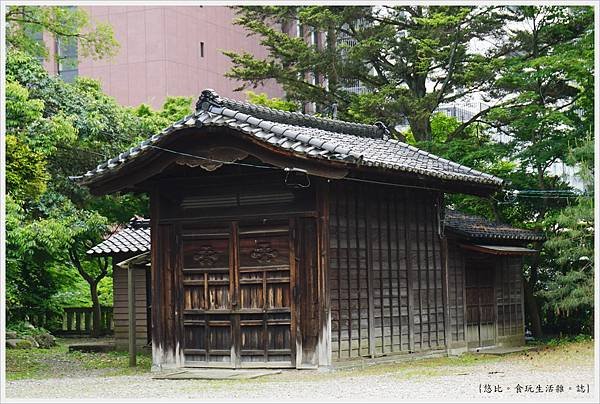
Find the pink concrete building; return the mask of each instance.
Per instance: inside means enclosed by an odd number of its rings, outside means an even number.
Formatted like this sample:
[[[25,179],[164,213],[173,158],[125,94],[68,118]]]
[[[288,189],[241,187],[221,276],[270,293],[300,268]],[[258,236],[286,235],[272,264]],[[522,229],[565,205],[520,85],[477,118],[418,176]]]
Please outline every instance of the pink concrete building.
[[[77,75],[95,78],[101,82],[103,90],[122,104],[134,106],[144,102],[159,109],[167,96],[198,96],[202,89],[209,87],[214,89],[221,95],[238,99],[245,99],[245,94],[232,91],[241,84],[224,76],[231,66],[229,59],[220,52],[224,50],[244,51],[260,56],[266,56],[266,51],[258,42],[257,37],[247,37],[246,29],[233,24],[234,10],[221,6],[85,6],[93,22],[107,22],[112,26],[120,48],[118,55],[110,60],[79,59],[75,65],[62,66],[51,56],[45,63],[48,71],[62,76],[67,80]],[[253,91],[265,92],[271,97],[281,97],[284,91],[274,82]],[[50,47],[51,54],[58,52],[64,54],[70,50],[63,49],[53,40],[45,38]],[[70,49],[71,54],[76,58],[76,50]]]

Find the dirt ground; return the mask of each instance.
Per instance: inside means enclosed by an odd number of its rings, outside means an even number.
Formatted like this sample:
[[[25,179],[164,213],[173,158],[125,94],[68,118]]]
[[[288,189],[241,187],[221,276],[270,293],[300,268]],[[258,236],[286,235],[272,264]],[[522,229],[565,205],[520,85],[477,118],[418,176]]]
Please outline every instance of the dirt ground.
[[[540,346],[538,350],[501,356],[467,354],[459,357],[430,359],[378,365],[352,369],[323,371],[289,371],[252,380],[154,380],[149,370],[149,357],[142,355],[140,368],[131,371],[126,365],[126,355],[121,353],[97,354],[72,354],[61,348],[35,360],[36,366],[16,363],[12,353],[7,356],[6,399],[42,398],[97,399],[133,399],[215,401],[292,401],[296,402],[319,401],[380,401],[467,401],[481,402],[488,399],[507,401],[566,401],[597,402],[594,374],[594,344],[589,341],[563,344],[556,346]],[[25,370],[33,367],[36,371]]]

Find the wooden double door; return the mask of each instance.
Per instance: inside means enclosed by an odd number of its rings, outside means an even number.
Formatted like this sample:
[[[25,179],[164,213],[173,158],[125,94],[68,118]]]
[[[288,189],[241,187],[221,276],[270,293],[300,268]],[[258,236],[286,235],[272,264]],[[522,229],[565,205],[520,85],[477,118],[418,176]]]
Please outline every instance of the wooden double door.
[[[293,292],[294,279],[293,250],[290,234],[290,222],[286,220],[276,221],[271,220],[267,222],[253,222],[233,221],[199,225],[184,225],[181,231],[183,292],[182,296],[185,366],[201,366],[239,368],[244,367],[295,367],[294,305]]]
[[[494,268],[495,264],[493,260],[467,260],[466,267],[466,294],[467,328],[467,343],[469,348],[477,348],[495,345],[496,341],[496,317],[495,312],[496,308],[494,290]]]

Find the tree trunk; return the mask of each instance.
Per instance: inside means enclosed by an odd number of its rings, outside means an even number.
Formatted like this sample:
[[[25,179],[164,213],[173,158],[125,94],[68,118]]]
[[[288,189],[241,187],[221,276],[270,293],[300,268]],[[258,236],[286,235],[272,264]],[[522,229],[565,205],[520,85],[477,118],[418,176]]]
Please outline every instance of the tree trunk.
[[[431,121],[430,123],[431,113],[420,111],[416,115],[408,116],[408,119],[412,133],[416,141],[432,141]]]
[[[531,322],[532,331],[535,337],[539,338],[543,336],[543,332],[541,324],[541,320],[538,306],[537,301],[534,295],[533,288],[533,284],[524,277],[523,278],[523,287],[525,296],[524,296],[526,312],[528,317]]]
[[[101,330],[101,309],[99,301],[98,293],[97,288],[97,283],[90,283],[90,288],[92,304],[93,320],[91,335],[92,337],[97,338],[100,336]]]

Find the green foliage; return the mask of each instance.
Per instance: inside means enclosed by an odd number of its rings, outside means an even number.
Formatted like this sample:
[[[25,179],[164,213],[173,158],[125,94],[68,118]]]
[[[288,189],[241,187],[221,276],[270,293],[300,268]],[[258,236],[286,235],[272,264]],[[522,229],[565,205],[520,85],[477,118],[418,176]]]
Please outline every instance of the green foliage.
[[[591,196],[580,197],[577,203],[562,210],[554,220],[554,234],[546,243],[546,247],[559,253],[555,261],[562,266],[574,266],[581,270],[588,270],[593,273],[594,253],[594,204]],[[592,297],[589,301],[594,301]]]
[[[511,19],[519,22],[511,32],[512,41],[503,46],[508,55],[496,68],[497,75],[489,94],[504,100],[477,117],[470,126],[440,114],[431,116],[432,141],[416,142],[418,146],[451,160],[497,176],[507,180],[507,188],[538,191],[568,190],[569,186],[549,172],[550,165],[561,160],[579,168],[578,175],[586,184],[586,194],[577,198],[560,198],[539,194],[507,200],[501,192],[486,200],[462,195],[447,195],[447,203],[461,210],[508,222],[520,227],[527,227],[547,232],[548,240],[543,246],[539,258],[530,262],[525,272],[526,286],[535,297],[548,331],[591,332],[593,312],[593,245],[594,231],[593,198],[593,142],[588,139],[593,127],[594,112],[591,103],[593,68],[593,13],[589,7],[574,8],[556,7],[516,7],[510,9]],[[492,140],[492,135],[505,135],[508,140],[502,144]],[[536,313],[527,313],[531,320]]]
[[[404,135],[408,142],[451,160],[508,180],[508,189],[569,190],[568,185],[547,171],[554,162],[561,160],[577,166],[588,195],[568,199],[547,197],[506,199],[502,192],[487,199],[449,194],[447,202],[462,210],[544,231],[549,236],[539,256],[526,269],[526,288],[535,296],[543,318],[551,327],[584,333],[592,330],[593,296],[593,165],[594,95],[593,86],[594,46],[593,9],[589,7],[496,7],[412,6],[382,7],[240,7],[238,23],[259,37],[269,54],[263,60],[246,53],[224,52],[234,61],[229,76],[241,80],[243,89],[274,78],[288,94],[286,100],[268,98],[266,94],[247,93],[249,101],[279,109],[296,110],[305,102],[315,102],[321,115],[335,102],[341,118],[368,123],[382,121],[393,128],[402,116],[408,119],[411,129]],[[109,225],[126,222],[135,214],[147,214],[147,198],[135,195],[114,195],[95,198],[68,178],[80,174],[192,112],[190,97],[169,97],[159,112],[146,105],[126,109],[104,94],[98,81],[80,77],[71,85],[47,74],[34,56],[44,53],[29,35],[37,29],[56,29],[59,20],[66,31],[81,30],[87,23],[80,12],[57,7],[10,7],[5,89],[6,93],[7,198],[6,207],[6,292],[8,308],[20,306],[33,310],[54,309],[70,302],[77,305],[90,302],[89,285],[97,284],[98,302],[111,303],[108,261],[86,259],[85,250],[107,234]],[[500,101],[465,124],[433,111],[442,103],[454,102],[475,91]],[[288,27],[297,17],[307,33],[313,28],[326,35],[321,47],[280,32],[273,21]],[[111,40],[100,43],[98,38],[111,37],[104,28],[85,39],[83,35],[70,36],[97,56],[110,55]],[[475,38],[484,38],[496,44],[483,54],[473,53],[467,45]],[[359,95],[345,89],[358,81],[370,91]],[[336,41],[340,34],[356,42],[351,48]],[[14,21],[24,13],[42,23]],[[328,86],[309,84],[313,74],[321,84],[326,77]],[[503,133],[509,142],[499,143],[492,138]],[[503,30],[508,22],[514,22],[510,31]]]
[[[485,91],[494,76],[494,67],[501,55],[496,48],[484,56],[470,51],[468,44],[475,38],[485,38],[491,41],[501,38],[506,11],[500,7],[412,6],[379,7],[335,6],[266,7],[239,6],[237,23],[258,37],[269,54],[264,58],[258,58],[248,53],[224,52],[231,60],[234,66],[227,75],[242,82],[240,89],[259,85],[272,78],[283,87],[289,100],[301,103],[316,102],[319,113],[337,102],[341,117],[366,122],[381,121],[393,128],[401,116],[408,118],[414,137],[419,140],[431,140],[430,115],[439,104],[452,101],[475,91]],[[306,37],[314,30],[326,35],[321,45],[312,45],[309,41],[281,32],[278,26],[293,27],[296,18],[302,26]],[[357,95],[348,91],[347,86],[358,82],[369,90],[369,94]],[[321,83],[327,78],[327,86],[311,84],[311,75]],[[355,44],[349,47],[336,39],[341,36]],[[427,86],[428,80],[434,86]]]
[[[21,338],[25,336],[37,336],[43,334],[49,333],[49,331],[42,327],[34,327],[29,323],[25,321],[17,321],[12,323],[8,324],[6,330],[8,331],[12,331],[16,332],[18,337]]]
[[[579,175],[584,181],[586,194],[579,196],[573,204],[552,215],[545,221],[550,230],[545,246],[556,265],[542,294],[546,298],[545,307],[556,316],[569,318],[578,317],[582,321],[567,325],[575,332],[584,332],[591,333],[593,328],[594,292],[594,202],[593,198],[594,182],[594,140],[588,137],[581,145],[572,149],[566,161],[579,167]]]
[[[294,112],[298,110],[298,104],[294,102],[280,99],[275,97],[270,99],[266,93],[262,93],[258,94],[251,91],[246,91],[246,95],[249,102],[254,104],[261,105],[271,108],[286,111]]]
[[[514,52],[499,69],[492,96],[509,97],[510,101],[488,113],[483,121],[495,128],[510,134],[510,158],[519,162],[517,169],[507,177],[515,189],[553,190],[569,188],[548,172],[553,162],[562,161],[574,163],[570,156],[574,147],[586,139],[593,130],[594,112],[590,102],[590,94],[594,93],[592,84],[594,63],[593,32],[593,9],[589,7],[562,7],[528,6],[512,8],[513,17],[520,23],[512,32]],[[520,199],[516,204],[502,206],[503,215],[515,223],[533,219],[535,228],[547,230],[548,239],[538,260],[529,267],[526,278],[526,286],[535,296],[548,330],[562,329],[571,332],[591,332],[593,310],[593,262],[586,262],[593,254],[593,202],[590,197],[570,198],[537,197]],[[587,153],[587,162],[593,161],[593,153]]]
[[[120,46],[115,39],[111,25],[107,23],[92,22],[87,12],[80,7],[46,6],[8,6],[5,16],[7,24],[6,41],[8,49],[19,49],[35,57],[44,58],[48,56],[48,51],[43,41],[36,40],[36,35],[40,35],[44,32],[63,42],[71,42],[77,45],[81,56],[88,58],[97,59],[115,56]]]
[[[154,111],[151,107],[146,104],[142,104],[132,110],[133,114],[140,119],[143,130],[146,133],[157,133],[172,124],[172,123],[181,119],[188,115],[192,112],[192,97],[176,97],[168,96],[161,111]]]
[[[107,196],[96,198],[70,180],[69,176],[78,175],[154,133],[190,112],[191,98],[170,97],[162,110],[137,113],[135,109],[121,106],[112,98],[103,94],[99,82],[81,76],[73,83],[66,83],[58,78],[49,76],[37,61],[27,53],[9,48],[6,67],[7,111],[7,201],[6,205],[7,259],[7,276],[6,293],[8,310],[21,307],[32,314],[58,310],[62,306],[88,305],[91,301],[90,286],[83,275],[77,271],[77,260],[90,281],[98,284],[98,304],[112,305],[111,273],[106,261],[87,259],[85,253],[90,246],[100,241],[108,233],[108,224],[125,223],[134,215],[147,215],[148,205],[147,197],[128,194]]]
[[[181,119],[188,115],[192,112],[191,103],[192,105],[192,97],[176,97],[170,96],[166,98],[166,99],[161,110],[157,113],[159,116],[169,120],[169,124],[176,121]]]
[[[569,336],[558,338],[552,338],[547,341],[546,345],[550,347],[557,347],[566,346],[575,343],[577,344],[593,342],[593,336],[586,334],[576,334],[578,335]]]
[[[68,230],[63,222],[53,217],[30,219],[26,216],[26,212],[14,200],[10,194],[6,198],[6,298],[8,308],[18,306],[28,309],[33,313],[44,313],[48,311],[58,311],[59,307],[53,305],[52,297],[58,291],[68,289],[76,275],[66,261],[64,253],[69,241]]]
[[[41,153],[37,153],[31,150],[27,145],[22,143],[14,135],[8,135],[5,137],[6,155],[6,181],[7,191],[17,199],[25,201],[37,200],[46,189],[46,184],[49,179],[49,175],[46,169],[46,159]]]
[[[431,124],[432,130],[432,141],[417,142],[416,145],[421,148],[460,164],[488,173],[495,175],[501,178],[506,178],[518,166],[510,160],[508,146],[491,140],[491,134],[485,127],[472,125],[461,131],[456,130],[461,124],[456,118],[450,117],[442,113],[437,113],[432,116]],[[491,218],[496,218],[497,209],[492,200],[466,195],[447,195],[447,203],[458,210]]]
[[[99,301],[102,306],[113,306],[113,277],[104,277],[99,283],[98,287]]]
[[[43,100],[29,98],[29,92],[26,87],[12,81],[8,81],[6,88],[6,115],[7,113],[6,127],[12,130],[22,131],[29,125],[42,117],[44,105]]]

